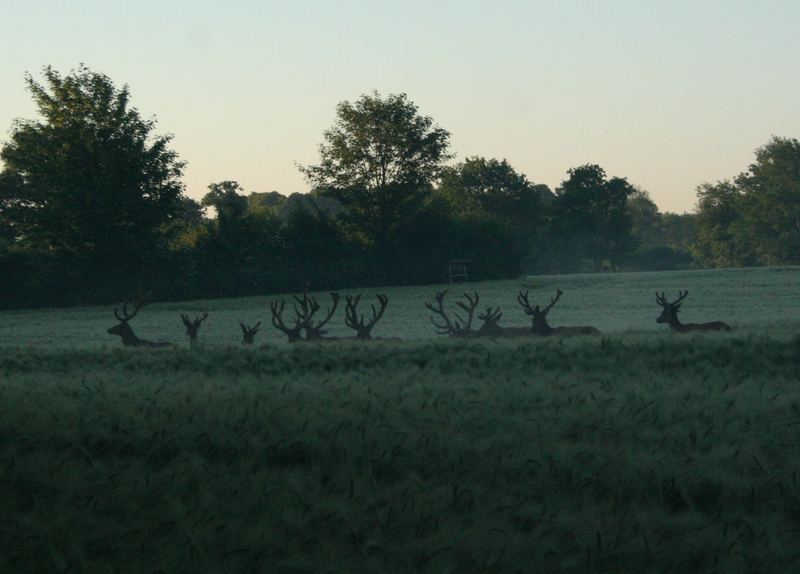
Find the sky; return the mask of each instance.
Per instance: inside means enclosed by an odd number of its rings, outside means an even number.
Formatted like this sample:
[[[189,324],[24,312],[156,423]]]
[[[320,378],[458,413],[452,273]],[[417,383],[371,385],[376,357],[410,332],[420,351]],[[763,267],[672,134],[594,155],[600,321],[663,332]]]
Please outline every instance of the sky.
[[[800,138],[800,76],[798,72],[800,4],[797,0],[550,0],[440,1],[293,0],[168,1],[0,0],[0,142],[7,141],[15,119],[38,117],[24,82],[26,72],[39,79],[46,64],[65,74],[82,64],[130,87],[132,102],[144,116],[157,118],[157,132],[174,134],[173,147],[188,164],[184,177],[188,195],[199,200],[210,183],[234,179],[249,191],[307,192],[309,188],[296,166],[316,163],[323,132],[334,124],[336,104],[375,90],[384,95],[401,92],[450,134],[455,162],[470,156],[504,159],[534,182],[557,188],[570,168],[592,162],[648,191],[661,210],[681,213],[694,210],[698,184],[737,176],[754,160],[753,152],[774,136]]]

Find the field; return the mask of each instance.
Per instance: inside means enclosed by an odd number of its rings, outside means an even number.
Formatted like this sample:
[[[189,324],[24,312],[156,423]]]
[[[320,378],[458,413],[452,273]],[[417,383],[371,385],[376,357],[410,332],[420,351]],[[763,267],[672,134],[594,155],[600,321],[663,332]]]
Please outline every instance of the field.
[[[552,325],[589,324],[604,330],[604,337],[579,339],[453,340],[435,336],[422,304],[437,288],[389,288],[390,306],[374,334],[410,341],[288,345],[267,325],[252,348],[241,347],[238,320],[269,322],[268,298],[152,304],[131,322],[139,336],[180,342],[180,348],[150,351],[124,348],[104,331],[115,323],[110,308],[0,312],[0,548],[0,572],[719,572],[800,572],[800,268],[569,276],[471,284],[485,303],[504,307],[503,325],[523,325],[527,320],[514,303],[516,290],[529,285],[532,299],[546,303],[559,287],[566,293],[548,316]],[[655,289],[674,297],[679,289],[690,290],[681,314],[684,321],[726,320],[735,331],[682,337],[656,323]],[[208,310],[199,348],[189,350],[178,315]],[[338,317],[332,334],[349,334]]]

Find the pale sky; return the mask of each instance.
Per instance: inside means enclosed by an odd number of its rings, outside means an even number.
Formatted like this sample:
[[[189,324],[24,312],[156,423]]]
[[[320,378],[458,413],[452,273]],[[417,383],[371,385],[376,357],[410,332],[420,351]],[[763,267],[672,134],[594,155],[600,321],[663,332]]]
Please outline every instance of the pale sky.
[[[534,182],[556,187],[571,167],[593,162],[649,191],[662,211],[692,211],[697,184],[735,176],[753,161],[753,151],[774,135],[800,138],[799,0],[678,0],[422,1],[332,0],[139,2],[0,0],[0,140],[5,141],[14,119],[37,117],[24,83],[25,71],[41,79],[40,69],[49,64],[64,75],[81,63],[131,88],[132,102],[145,117],[157,117],[159,133],[173,133],[173,147],[188,164],[184,179],[189,197],[201,198],[210,182],[233,179],[250,191],[306,192],[308,187],[295,165],[316,162],[323,131],[333,125],[336,104],[376,89],[382,94],[403,92],[450,134],[456,161],[474,155],[505,159]]]

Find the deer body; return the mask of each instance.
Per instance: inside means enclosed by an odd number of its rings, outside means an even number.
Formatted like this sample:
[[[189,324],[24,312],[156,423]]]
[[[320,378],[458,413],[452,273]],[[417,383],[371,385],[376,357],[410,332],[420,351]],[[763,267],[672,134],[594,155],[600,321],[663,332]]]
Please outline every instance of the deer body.
[[[590,326],[571,326],[551,327],[547,322],[546,315],[556,303],[563,293],[559,288],[555,298],[552,298],[550,304],[542,310],[539,305],[531,306],[528,300],[528,291],[518,293],[518,301],[525,311],[532,319],[532,324],[531,331],[535,334],[541,336],[568,337],[575,336],[598,335],[602,334],[597,328]]]
[[[122,323],[106,330],[108,334],[117,335],[121,337],[124,346],[155,348],[169,347],[173,344],[166,342],[154,342],[138,338],[135,334],[130,326],[126,323]]]
[[[135,317],[138,312],[146,303],[144,294],[140,292],[134,297],[132,313],[128,311],[128,301],[124,302],[121,314],[119,308],[114,309],[114,316],[120,323],[106,330],[108,334],[119,336],[122,340],[124,346],[155,348],[171,347],[173,344],[166,342],[154,342],[138,338],[133,331],[128,322]]]
[[[666,300],[663,291],[660,295],[656,292],[656,302],[663,307],[661,315],[655,320],[659,323],[667,323],[671,330],[681,333],[694,332],[727,331],[733,330],[729,325],[721,321],[717,321],[704,323],[689,323],[685,324],[681,323],[678,317],[678,313],[683,300],[688,294],[688,290],[684,292],[679,291],[679,298],[675,301],[670,303]]]
[[[479,319],[483,320],[483,323],[476,332],[476,336],[495,337],[526,337],[536,335],[530,327],[502,327],[498,324],[502,314],[499,307],[495,308],[487,307],[486,311],[482,314],[478,315]]]

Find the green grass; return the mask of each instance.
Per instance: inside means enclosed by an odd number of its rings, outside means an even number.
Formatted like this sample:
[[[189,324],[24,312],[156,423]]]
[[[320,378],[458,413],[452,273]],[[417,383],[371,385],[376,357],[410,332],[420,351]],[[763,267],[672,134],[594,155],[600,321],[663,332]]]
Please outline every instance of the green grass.
[[[798,269],[763,270],[548,277],[473,285],[489,304],[506,304],[505,324],[524,324],[512,301],[522,283],[535,285],[536,299],[549,299],[558,286],[566,292],[551,314],[552,324],[592,324],[611,334],[587,339],[461,340],[435,339],[422,305],[436,288],[391,289],[389,310],[377,335],[419,337],[412,341],[289,346],[275,336],[258,338],[255,349],[238,346],[237,318],[266,320],[267,298],[152,305],[133,321],[141,337],[182,339],[178,313],[207,308],[212,314],[200,334],[202,347],[151,351],[125,348],[105,334],[111,311],[99,308],[1,313],[0,323],[0,572],[316,572],[718,572],[800,572],[800,322]],[[682,337],[655,323],[654,289],[675,293],[688,287],[684,321],[726,320],[736,331]]]
[[[501,325],[527,325],[531,323],[516,302],[517,290],[530,288],[532,301],[547,303],[560,287],[565,293],[547,317],[552,325],[593,325],[605,333],[648,332],[663,331],[667,327],[654,322],[660,311],[654,300],[654,291],[665,291],[669,300],[675,298],[679,289],[688,289],[690,293],[682,308],[681,317],[684,322],[722,320],[738,328],[745,327],[767,330],[800,323],[800,267],[750,269],[530,277],[522,280],[483,282],[453,286],[449,300],[451,305],[464,289],[477,290],[481,298],[481,306],[500,306],[504,313]],[[256,339],[257,343],[280,343],[285,337],[270,325],[269,303],[274,297],[246,298],[153,304],[144,308],[131,324],[138,336],[153,340],[165,340],[188,346],[179,314],[207,311],[211,314],[200,330],[199,341],[214,345],[227,345],[241,342],[240,319],[251,324],[261,320],[263,326]],[[106,334],[106,329],[114,325],[113,306],[0,312],[0,346],[22,346],[90,348],[119,345],[119,339]],[[442,285],[364,290],[366,299],[381,291],[389,294],[389,307],[374,331],[375,336],[419,339],[436,337],[424,305]],[[343,304],[330,324],[330,335],[350,336],[354,333],[344,325]],[[324,309],[328,302],[328,294],[316,294]]]

